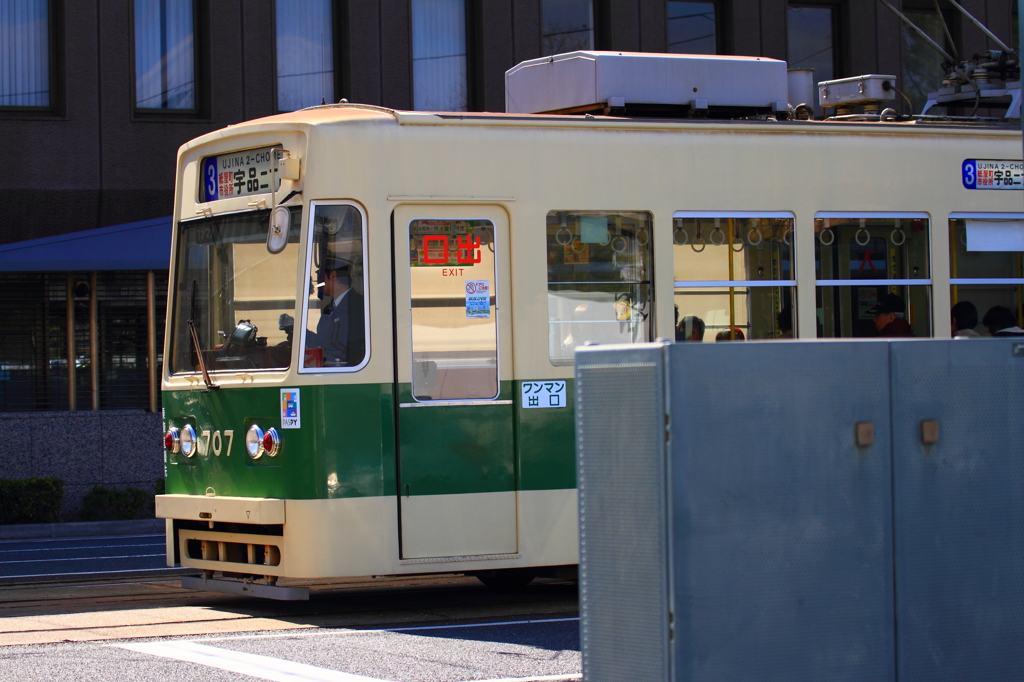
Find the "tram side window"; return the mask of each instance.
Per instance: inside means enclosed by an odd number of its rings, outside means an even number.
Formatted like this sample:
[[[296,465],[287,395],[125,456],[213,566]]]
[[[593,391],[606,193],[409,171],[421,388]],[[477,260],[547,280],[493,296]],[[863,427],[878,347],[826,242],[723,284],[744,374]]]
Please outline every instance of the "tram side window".
[[[410,249],[412,355],[412,387],[414,399],[418,401],[441,400],[494,399],[499,393],[497,358],[497,314],[495,285],[494,226],[490,220],[412,220],[409,227]]]
[[[343,368],[358,367],[364,362],[367,351],[367,324],[364,275],[365,229],[361,214],[354,206],[346,204],[314,204],[310,283],[305,315],[303,368]]]
[[[1024,216],[977,215],[966,218],[954,218],[949,221],[951,297],[952,305],[969,310],[973,305],[978,324],[969,328],[983,337],[992,334],[983,322],[989,312],[1000,307],[1009,310],[1018,327],[1024,327],[1024,234]],[[953,328],[952,332],[957,336],[974,336],[963,329]]]
[[[678,315],[676,323],[676,341],[718,341],[794,338],[794,312],[793,237],[794,221],[792,217],[700,217],[678,212],[673,219],[674,299]]]
[[[650,212],[630,211],[614,212],[567,211],[549,211],[546,220],[548,277],[549,357],[553,365],[572,365],[574,348],[587,343],[642,343],[652,339],[651,234],[653,221]]]
[[[931,284],[929,262],[929,220],[915,215],[888,217],[818,216],[815,221],[816,299],[819,337],[838,338],[931,336]]]
[[[291,230],[285,249],[276,255],[268,253],[267,244],[270,210],[263,210],[180,222],[174,289],[172,372],[198,371],[200,351],[208,371],[288,368],[291,357],[293,316],[295,309],[295,274],[298,267],[298,229]],[[291,225],[301,225],[302,207],[293,207],[291,211]],[[195,326],[199,350],[191,340],[189,319]]]

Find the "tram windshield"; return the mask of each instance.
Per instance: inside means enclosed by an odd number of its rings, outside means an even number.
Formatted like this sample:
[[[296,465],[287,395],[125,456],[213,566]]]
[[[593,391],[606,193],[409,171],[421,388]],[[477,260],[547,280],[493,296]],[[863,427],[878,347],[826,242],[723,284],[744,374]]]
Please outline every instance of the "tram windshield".
[[[181,222],[178,242],[173,299],[171,373],[199,371],[199,351],[209,371],[288,368],[290,362],[295,310],[296,278],[301,207],[291,208],[290,232],[286,248],[275,256],[267,251],[270,210],[249,212]],[[189,319],[196,329],[199,349],[190,340]]]

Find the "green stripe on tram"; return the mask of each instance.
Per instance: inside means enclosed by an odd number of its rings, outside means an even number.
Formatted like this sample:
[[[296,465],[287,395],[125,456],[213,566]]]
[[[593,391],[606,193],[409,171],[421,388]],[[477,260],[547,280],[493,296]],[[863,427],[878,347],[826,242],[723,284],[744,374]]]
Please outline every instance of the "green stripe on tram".
[[[212,434],[205,453],[189,458],[167,455],[167,493],[203,495],[212,487],[217,496],[247,496],[292,499],[317,499],[388,496],[398,493],[394,417],[396,409],[392,384],[326,385],[301,387],[301,429],[281,429],[279,387],[235,387],[213,392],[164,391],[163,402],[167,426],[192,425],[201,439],[205,430]],[[550,409],[523,409],[518,405],[522,382],[502,382],[500,399],[515,402],[510,406],[402,408],[405,480],[414,482],[416,495],[561,489],[576,487],[572,381],[567,381],[567,407]],[[282,440],[281,452],[274,458],[249,459],[245,451],[245,434],[254,422],[264,429],[277,428]],[[409,385],[399,387],[403,402],[409,402]],[[219,430],[220,456],[213,453]],[[515,444],[514,456],[507,457],[509,444]],[[224,431],[234,431],[230,440]]]

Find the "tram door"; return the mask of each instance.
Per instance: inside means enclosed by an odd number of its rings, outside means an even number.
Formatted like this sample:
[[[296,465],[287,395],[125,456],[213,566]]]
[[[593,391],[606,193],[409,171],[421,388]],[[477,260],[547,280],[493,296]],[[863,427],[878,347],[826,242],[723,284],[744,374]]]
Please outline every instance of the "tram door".
[[[498,206],[401,205],[394,210],[394,255],[398,479],[402,559],[516,553],[517,540],[512,389],[510,290],[507,213]]]

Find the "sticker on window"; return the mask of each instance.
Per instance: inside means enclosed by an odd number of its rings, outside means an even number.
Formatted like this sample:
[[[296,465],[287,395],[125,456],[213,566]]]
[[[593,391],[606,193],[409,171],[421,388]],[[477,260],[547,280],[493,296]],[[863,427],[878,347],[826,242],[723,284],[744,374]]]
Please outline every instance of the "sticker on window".
[[[300,393],[299,389],[281,389],[281,429],[296,429],[300,428]]]
[[[522,408],[556,408],[566,406],[566,381],[550,381],[548,382],[522,382]]]
[[[466,289],[466,318],[490,318],[490,291],[489,280],[468,280],[465,285]]]

